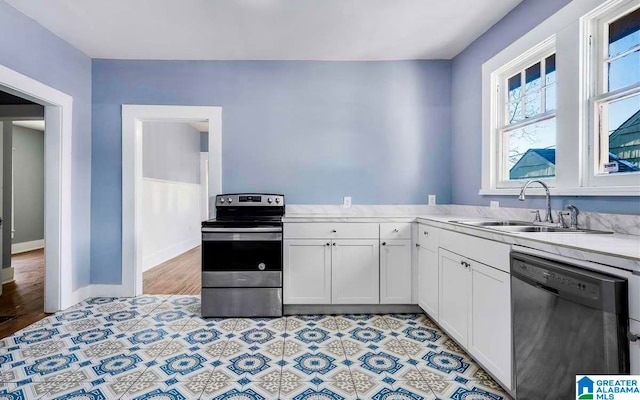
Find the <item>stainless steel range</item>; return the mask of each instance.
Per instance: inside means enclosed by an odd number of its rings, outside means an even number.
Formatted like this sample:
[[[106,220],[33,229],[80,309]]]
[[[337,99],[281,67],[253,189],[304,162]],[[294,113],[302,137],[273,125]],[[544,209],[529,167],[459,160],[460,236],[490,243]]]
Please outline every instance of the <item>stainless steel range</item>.
[[[216,219],[202,222],[202,317],[273,317],[282,315],[282,218],[285,208],[283,195],[273,194],[226,194],[216,196]]]

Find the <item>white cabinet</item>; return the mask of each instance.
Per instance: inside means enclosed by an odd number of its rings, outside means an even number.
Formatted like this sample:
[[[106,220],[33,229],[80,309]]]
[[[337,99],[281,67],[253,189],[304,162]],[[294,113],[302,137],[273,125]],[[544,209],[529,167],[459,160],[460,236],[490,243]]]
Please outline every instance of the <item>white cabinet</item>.
[[[331,286],[331,304],[379,304],[379,240],[356,240],[340,239],[332,241]]]
[[[510,294],[510,274],[474,261],[471,261],[470,274],[470,298],[468,314],[469,318],[468,324],[469,332],[467,342],[468,351],[500,380],[507,386],[511,388],[511,377],[512,350]]]
[[[418,287],[418,304],[435,321],[439,321],[439,272],[437,252],[432,251],[422,246],[418,246],[418,254],[419,262],[418,275],[419,282]]]
[[[512,387],[512,350],[511,329],[510,274],[440,248],[439,253],[440,294],[439,301],[439,324],[486,368],[508,387]]]
[[[380,248],[380,304],[410,304],[412,295],[412,275],[411,252],[411,240],[399,240],[381,239]]]
[[[640,375],[640,340],[636,340],[635,342],[631,341],[629,342],[630,348],[630,375]],[[640,335],[640,322],[636,321],[632,319],[629,319],[629,331],[634,334]]]
[[[467,347],[468,327],[468,318],[469,280],[468,262],[462,257],[456,254],[440,248],[439,256],[439,324],[455,339],[463,346]]]
[[[283,304],[331,304],[331,266],[332,248],[330,240],[296,239],[284,240],[283,287]]]

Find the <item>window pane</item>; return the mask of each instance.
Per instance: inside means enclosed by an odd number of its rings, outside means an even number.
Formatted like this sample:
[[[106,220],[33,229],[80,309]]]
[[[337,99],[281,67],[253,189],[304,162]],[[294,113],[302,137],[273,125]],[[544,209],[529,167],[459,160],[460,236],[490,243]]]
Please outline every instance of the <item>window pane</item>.
[[[513,76],[508,79],[508,97],[507,102],[516,102],[520,100],[521,96],[521,76],[522,75],[518,74]]]
[[[612,57],[640,44],[640,8],[630,13],[609,24],[609,56]]]
[[[541,92],[540,90],[536,91],[536,92],[525,95],[525,118],[530,118],[537,115],[542,113]]]
[[[505,120],[506,125],[515,123],[524,119],[522,108],[522,102],[518,102],[514,103],[509,103],[507,108],[509,113],[506,116],[506,122]]]
[[[527,93],[535,91],[540,89],[541,85],[541,67],[540,62],[530,67],[525,70],[525,87]]]
[[[611,91],[636,83],[640,82],[640,51],[636,51],[629,54],[610,63],[609,64],[608,77],[609,91]]]
[[[557,109],[556,108],[556,87],[555,83],[550,85],[545,88],[545,111],[549,111]]]
[[[601,166],[601,171],[612,173],[640,171],[640,94],[616,101],[603,106],[605,112],[601,115],[608,115],[608,121],[603,121],[608,128],[608,147],[609,157],[600,157],[603,162],[609,161],[608,168]]]
[[[545,59],[545,84],[547,85],[555,82],[556,80],[556,67],[555,54],[553,54]]]
[[[525,179],[547,177],[554,177],[556,172],[555,169],[556,124],[555,117],[547,120],[536,123],[505,133],[505,144],[504,148],[508,150],[505,175],[508,175],[509,179]]]

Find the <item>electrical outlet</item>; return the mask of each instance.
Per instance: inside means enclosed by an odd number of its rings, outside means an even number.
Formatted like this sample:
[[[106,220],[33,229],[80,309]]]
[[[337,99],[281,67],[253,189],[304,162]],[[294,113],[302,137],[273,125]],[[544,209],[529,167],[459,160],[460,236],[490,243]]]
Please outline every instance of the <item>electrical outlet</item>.
[[[428,205],[435,205],[436,203],[436,195],[428,195]]]
[[[499,208],[499,201],[490,201],[490,208],[495,209]]]
[[[350,197],[343,197],[343,207],[347,208],[351,207],[352,203],[352,198]]]

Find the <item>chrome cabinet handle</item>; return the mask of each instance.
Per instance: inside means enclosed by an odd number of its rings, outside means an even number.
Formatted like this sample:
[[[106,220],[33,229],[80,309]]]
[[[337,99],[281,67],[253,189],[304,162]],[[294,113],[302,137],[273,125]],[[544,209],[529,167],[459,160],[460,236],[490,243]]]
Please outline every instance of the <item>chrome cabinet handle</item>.
[[[396,228],[395,227],[394,232],[399,232],[399,230],[400,229]]]
[[[416,242],[415,247],[420,247],[420,245],[421,244],[417,243]]]
[[[383,245],[381,246],[386,246],[387,243],[385,242],[380,243]]]
[[[470,264],[469,263],[465,261],[461,261],[460,263],[466,268],[469,268],[470,266]]]
[[[333,229],[332,232],[335,233],[338,231],[335,229]]]
[[[326,246],[330,246],[330,243],[328,242],[327,241]]]
[[[336,246],[336,243],[335,242],[331,245]]]

